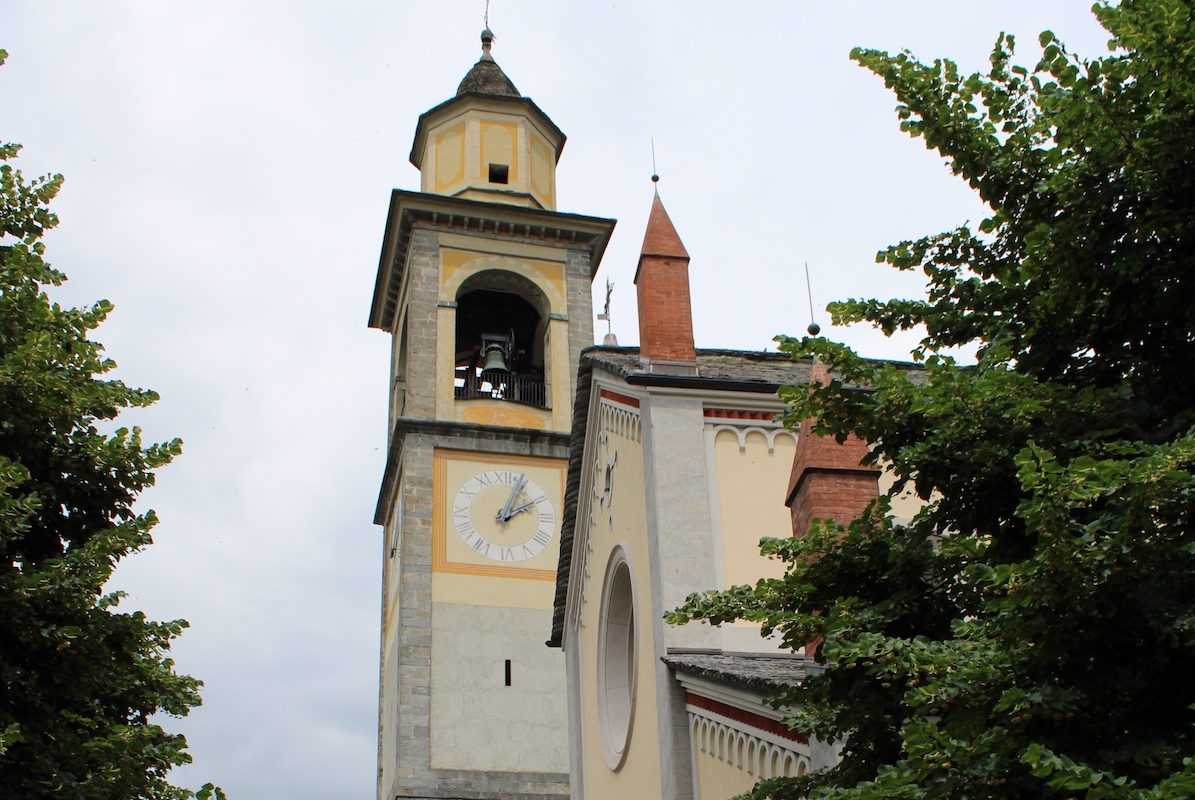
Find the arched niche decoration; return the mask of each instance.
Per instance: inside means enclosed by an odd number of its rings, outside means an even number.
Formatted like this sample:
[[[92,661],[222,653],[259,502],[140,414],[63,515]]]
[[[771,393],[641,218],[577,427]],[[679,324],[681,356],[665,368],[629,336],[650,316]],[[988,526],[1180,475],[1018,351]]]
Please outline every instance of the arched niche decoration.
[[[548,319],[549,313],[567,317],[567,302],[549,278],[531,265],[508,256],[484,256],[467,262],[452,272],[442,286],[439,299],[455,302],[460,295],[474,289],[491,289],[521,293],[536,306],[544,319]]]

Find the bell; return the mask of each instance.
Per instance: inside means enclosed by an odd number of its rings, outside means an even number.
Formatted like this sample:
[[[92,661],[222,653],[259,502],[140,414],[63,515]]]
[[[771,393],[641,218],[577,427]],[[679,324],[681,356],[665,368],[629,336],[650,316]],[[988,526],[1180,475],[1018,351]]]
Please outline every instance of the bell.
[[[482,367],[483,371],[494,370],[509,371],[507,366],[504,352],[504,348],[500,345],[490,345],[486,350],[485,355],[485,359]]]

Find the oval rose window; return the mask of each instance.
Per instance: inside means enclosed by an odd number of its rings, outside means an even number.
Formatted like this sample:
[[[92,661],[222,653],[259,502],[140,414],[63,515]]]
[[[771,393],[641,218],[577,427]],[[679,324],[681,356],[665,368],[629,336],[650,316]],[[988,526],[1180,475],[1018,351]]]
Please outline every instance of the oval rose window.
[[[619,544],[612,552],[606,571],[603,587],[598,646],[598,711],[604,755],[610,769],[618,771],[624,763],[634,718],[636,673],[635,611],[633,580],[626,552]]]

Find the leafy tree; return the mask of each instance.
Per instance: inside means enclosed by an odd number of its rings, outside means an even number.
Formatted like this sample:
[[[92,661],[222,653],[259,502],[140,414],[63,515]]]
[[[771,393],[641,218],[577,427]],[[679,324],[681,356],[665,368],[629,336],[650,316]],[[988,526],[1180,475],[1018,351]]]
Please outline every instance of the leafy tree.
[[[150,545],[154,512],[136,513],[133,506],[139,492],[154,483],[154,472],[181,452],[180,440],[144,446],[138,428],[101,433],[96,423],[115,419],[122,409],[150,406],[159,396],[101,376],[117,366],[88,335],[112,310],[107,300],[85,308],[65,309],[51,302],[45,290],[60,285],[66,277],[44,261],[43,234],[59,222],[48,206],[63,183],[60,174],[27,181],[7,163],[0,165],[0,425],[0,797],[92,800],[193,797],[165,780],[170,767],[190,762],[184,737],[169,733],[151,719],[160,712],[180,717],[200,703],[198,680],[175,672],[168,650],[187,622],[151,622],[141,612],[119,613],[122,593],[103,591],[119,559]],[[0,163],[14,159],[20,146],[0,143]],[[223,794],[209,785],[199,792],[202,799]]]
[[[1190,0],[1124,0],[1092,9],[1112,37],[1107,57],[1082,61],[1048,32],[1041,34],[1042,58],[1032,71],[1013,65],[1014,37],[999,36],[986,74],[963,76],[951,61],[919,62],[910,55],[855,49],[851,57],[883,78],[896,95],[902,129],[939,152],[992,210],[980,224],[891,246],[877,260],[928,276],[926,300],[849,300],[829,307],[835,324],[870,322],[888,333],[923,326],[926,334],[913,356],[924,364],[923,382],[824,339],[781,339],[793,357],[814,354],[832,369],[830,384],[785,388],[789,423],[814,416],[818,435],[860,435],[898,479],[894,492],[911,486],[926,505],[908,526],[891,520],[886,495],[846,529],[818,523],[804,538],[762,541],[763,552],[787,561],[785,577],[691,598],[668,621],[754,619],[794,649],[823,637],[816,654],[828,669],[778,698],[796,728],[825,740],[846,739],[840,766],[808,777],[761,782],[754,798],[1173,798],[1195,796],[1195,363],[1195,4]],[[977,364],[961,367],[947,353],[964,344],[978,347]]]

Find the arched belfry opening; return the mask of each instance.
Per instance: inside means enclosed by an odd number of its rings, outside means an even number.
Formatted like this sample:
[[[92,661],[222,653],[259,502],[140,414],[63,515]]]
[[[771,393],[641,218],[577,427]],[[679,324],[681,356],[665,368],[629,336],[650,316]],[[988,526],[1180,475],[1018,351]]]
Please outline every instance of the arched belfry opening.
[[[546,297],[531,281],[505,270],[488,270],[474,275],[464,282],[458,291],[456,301],[454,395],[461,399],[485,399],[507,401],[548,408],[546,385],[550,382],[546,367],[548,308]]]

